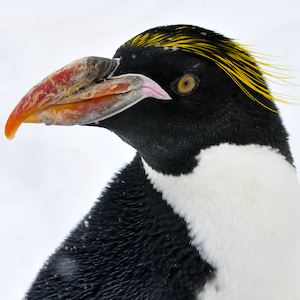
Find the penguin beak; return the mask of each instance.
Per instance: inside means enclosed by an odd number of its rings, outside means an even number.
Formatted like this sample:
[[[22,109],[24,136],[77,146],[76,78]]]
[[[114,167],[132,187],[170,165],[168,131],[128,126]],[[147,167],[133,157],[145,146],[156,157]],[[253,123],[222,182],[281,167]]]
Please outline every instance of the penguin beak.
[[[109,59],[98,57],[87,57],[76,61],[51,74],[31,89],[20,101],[11,114],[6,124],[5,130],[5,134],[8,139],[13,139],[17,130],[22,123],[43,123],[47,125],[67,125],[86,124],[98,122],[117,114],[132,106],[145,98],[153,98],[163,100],[170,100],[171,98],[156,82],[142,74],[127,74],[115,77],[111,77],[119,64],[119,59]]]

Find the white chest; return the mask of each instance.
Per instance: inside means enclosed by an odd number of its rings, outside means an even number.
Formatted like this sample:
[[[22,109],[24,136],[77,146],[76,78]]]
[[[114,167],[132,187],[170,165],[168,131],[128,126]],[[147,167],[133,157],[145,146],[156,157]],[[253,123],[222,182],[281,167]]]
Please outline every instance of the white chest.
[[[300,300],[300,190],[295,171],[285,160],[282,156],[269,148],[254,145],[242,146],[223,144],[202,151],[198,157],[199,163],[192,174],[177,176],[164,175],[155,171],[144,162],[144,167],[149,179],[157,190],[162,192],[164,199],[173,207],[174,211],[186,220],[192,241],[204,259],[217,269],[217,276],[213,281],[208,283],[200,294],[198,298],[202,300]]]

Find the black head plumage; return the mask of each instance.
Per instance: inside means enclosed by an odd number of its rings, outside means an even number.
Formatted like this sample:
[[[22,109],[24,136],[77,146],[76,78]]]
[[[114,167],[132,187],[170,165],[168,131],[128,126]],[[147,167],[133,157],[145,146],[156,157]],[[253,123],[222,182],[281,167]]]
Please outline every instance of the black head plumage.
[[[268,89],[262,72],[257,65],[257,61],[239,44],[214,32],[193,26],[179,25],[151,29],[138,35],[121,46],[117,51],[114,57],[120,58],[120,65],[116,70],[115,75],[130,73],[140,73],[150,77],[162,86],[172,97],[172,101],[159,101],[149,98],[144,100],[130,109],[110,119],[103,121],[100,125],[110,129],[116,133],[125,141],[137,149],[141,156],[155,169],[167,174],[178,174],[190,172],[197,164],[195,157],[202,149],[222,143],[232,143],[240,145],[255,144],[270,146],[278,150],[292,163],[292,159],[287,141],[287,134],[278,115],[273,96]],[[179,81],[187,75],[191,75],[196,78],[197,85],[188,95],[177,91]]]

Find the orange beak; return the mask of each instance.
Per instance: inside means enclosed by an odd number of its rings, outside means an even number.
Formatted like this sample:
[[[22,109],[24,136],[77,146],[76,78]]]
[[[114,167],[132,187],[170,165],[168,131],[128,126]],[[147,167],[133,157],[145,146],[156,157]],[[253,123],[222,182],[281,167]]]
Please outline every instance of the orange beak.
[[[109,59],[97,57],[87,57],[76,61],[51,74],[30,90],[20,101],[11,114],[6,124],[5,130],[5,134],[8,139],[13,139],[17,130],[22,123],[44,123],[48,125],[64,125],[87,124],[103,120],[123,111],[138,102],[148,97],[165,100],[170,100],[170,97],[159,85],[149,78],[140,74],[127,74],[116,77],[111,77],[113,73],[119,65],[119,59]]]

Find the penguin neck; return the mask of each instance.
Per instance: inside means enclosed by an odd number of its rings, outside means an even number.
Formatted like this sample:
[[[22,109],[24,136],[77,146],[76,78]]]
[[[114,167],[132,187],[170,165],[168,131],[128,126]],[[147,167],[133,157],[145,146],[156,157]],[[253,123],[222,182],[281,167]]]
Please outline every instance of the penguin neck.
[[[207,300],[215,293],[221,296],[212,299],[299,299],[298,285],[300,281],[300,275],[295,270],[300,267],[300,236],[298,228],[300,228],[300,208],[299,203],[300,193],[295,170],[278,151],[266,146],[252,145],[241,146],[222,144],[201,151],[197,158],[198,164],[190,174],[177,176],[165,175],[154,170],[143,160],[145,171],[154,188],[162,193],[163,199],[186,221],[192,242],[198,250],[203,258],[216,268],[217,272],[216,280],[208,285],[201,298]],[[257,286],[253,289],[253,279]],[[289,255],[286,254],[286,249],[290,249]],[[286,277],[285,284],[281,279]],[[238,286],[243,287],[239,291]]]
[[[224,110],[229,111],[233,117],[229,117],[225,114],[202,117],[201,123],[194,120],[186,120],[179,124],[174,124],[170,121],[167,126],[157,121],[156,129],[141,126],[131,127],[129,129],[125,126],[112,129],[117,135],[127,143],[135,148],[148,165],[155,170],[164,174],[177,176],[181,174],[190,174],[198,164],[198,154],[206,149],[226,143],[238,145],[248,145],[253,144],[263,146],[271,147],[283,155],[288,162],[293,166],[293,161],[288,142],[288,136],[284,127],[278,114],[267,112],[265,108],[254,115],[248,117],[247,114],[241,114],[241,110],[236,107],[224,107]]]

